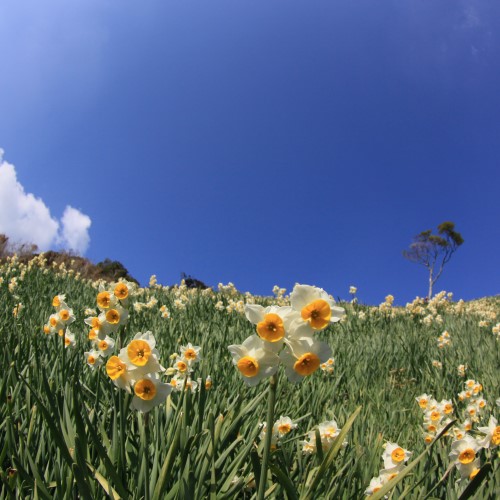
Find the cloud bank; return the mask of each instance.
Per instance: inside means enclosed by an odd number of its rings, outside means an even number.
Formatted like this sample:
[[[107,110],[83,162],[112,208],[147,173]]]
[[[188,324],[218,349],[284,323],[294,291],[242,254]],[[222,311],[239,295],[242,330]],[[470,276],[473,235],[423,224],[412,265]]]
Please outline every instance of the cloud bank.
[[[65,209],[60,221],[53,217],[44,201],[31,193],[26,193],[23,186],[19,183],[14,165],[3,160],[3,151],[0,147],[0,233],[7,235],[13,243],[35,243],[42,252],[52,248],[62,248],[83,255],[87,249],[90,241],[89,230],[91,223],[91,219],[80,211],[68,205]]]

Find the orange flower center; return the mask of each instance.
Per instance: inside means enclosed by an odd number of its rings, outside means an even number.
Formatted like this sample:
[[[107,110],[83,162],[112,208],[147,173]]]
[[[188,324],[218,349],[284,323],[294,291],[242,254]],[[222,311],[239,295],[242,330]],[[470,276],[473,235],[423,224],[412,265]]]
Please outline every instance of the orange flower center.
[[[321,299],[317,299],[304,307],[301,311],[301,315],[304,320],[309,322],[313,329],[320,330],[326,327],[330,323],[331,315],[331,309],[329,304],[325,300]]]
[[[147,363],[150,356],[152,352],[150,346],[146,341],[142,340],[132,340],[127,349],[127,353],[131,362],[137,366],[143,366]]]
[[[305,353],[295,362],[294,367],[295,371],[302,376],[306,376],[312,373],[317,370],[320,365],[320,361],[317,355],[313,353]]]
[[[106,365],[106,371],[109,377],[113,380],[117,379],[126,372],[126,365],[116,356],[111,356],[108,361]]]
[[[398,462],[398,463],[404,460],[405,456],[405,452],[404,451],[401,447],[396,447],[391,453],[391,457],[394,462]]]
[[[244,377],[252,377],[256,376],[259,372],[259,365],[258,361],[254,358],[250,356],[245,356],[240,359],[237,363],[237,367]]]
[[[464,464],[468,464],[472,462],[475,458],[475,453],[473,449],[469,448],[464,450],[459,454],[458,459],[460,463]]]
[[[141,379],[135,384],[134,389],[135,394],[140,398],[147,401],[152,400],[155,396],[157,392],[155,384],[151,380],[147,379]]]
[[[109,292],[105,291],[98,293],[97,298],[97,303],[100,308],[105,309],[109,308],[111,303],[111,298]]]
[[[114,295],[119,299],[123,300],[127,298],[128,296],[128,288],[124,283],[121,283],[117,284],[114,290]]]
[[[110,309],[106,314],[106,320],[111,324],[118,324],[120,320],[120,316],[119,312],[115,309]]]
[[[189,348],[185,350],[184,354],[184,358],[188,360],[195,360],[197,357],[196,351],[194,349],[190,348]]]
[[[285,335],[285,331],[283,321],[279,315],[273,313],[265,314],[264,320],[257,324],[257,332],[260,337],[265,340],[271,342],[276,342],[282,339]]]

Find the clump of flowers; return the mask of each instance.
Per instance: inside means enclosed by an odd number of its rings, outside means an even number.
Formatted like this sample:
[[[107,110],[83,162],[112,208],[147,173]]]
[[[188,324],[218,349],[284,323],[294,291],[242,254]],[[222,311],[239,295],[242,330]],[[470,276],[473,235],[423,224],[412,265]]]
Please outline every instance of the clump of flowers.
[[[99,290],[96,298],[97,307],[100,313],[87,317],[84,321],[90,328],[88,335],[88,339],[92,341],[92,349],[85,353],[87,364],[92,367],[101,365],[103,360],[98,360],[99,357],[107,358],[112,355],[115,345],[115,341],[112,335],[116,334],[119,328],[127,324],[129,316],[128,308],[130,304],[131,296],[137,285],[124,280],[112,285],[108,288],[102,284],[99,286]],[[95,312],[93,309],[88,312]]]
[[[340,432],[340,428],[335,420],[329,420],[318,424],[317,429],[320,439],[322,451],[326,452],[330,449]],[[307,433],[306,439],[300,442],[303,454],[309,455],[317,453],[317,447],[316,430],[314,429]],[[346,440],[342,444],[344,447],[348,445]]]
[[[398,475],[413,452],[404,449],[396,443],[388,442],[384,444],[384,450],[382,457],[384,468],[380,470],[379,475],[371,479],[368,487],[365,491],[365,495],[369,496],[372,495],[382,488],[385,484]]]
[[[448,331],[444,331],[438,338],[438,347],[441,348],[446,347],[444,346],[449,346],[451,343],[450,335]]]
[[[106,372],[116,386],[134,395],[131,405],[135,409],[141,412],[147,412],[156,406],[164,402],[174,387],[170,384],[161,382],[159,374],[166,370],[159,364],[159,354],[156,348],[156,341],[151,331],[143,333],[137,333],[129,344],[120,350],[119,354],[111,356],[106,363]]]
[[[193,380],[192,375],[195,365],[199,363],[202,359],[201,350],[201,346],[195,346],[190,343],[180,347],[179,353],[173,353],[170,357],[174,364],[167,370],[167,374],[173,377],[169,382],[176,391],[189,390],[192,392],[196,392],[199,388],[201,380]],[[205,381],[205,389],[210,389],[212,385],[212,380],[209,375]]]
[[[50,315],[48,322],[43,327],[44,334],[51,335],[57,333],[60,337],[64,337],[64,341],[65,347],[73,347],[75,344],[75,338],[69,329],[69,325],[75,321],[75,316],[73,310],[69,307],[65,301],[65,295],[61,294],[53,296],[52,305],[55,309],[54,313]]]
[[[233,363],[249,386],[255,386],[264,378],[269,377],[275,374],[281,361],[284,365],[287,377],[291,382],[296,383],[317,370],[322,363],[326,363],[332,354],[330,347],[325,343],[314,339],[315,332],[322,330],[332,323],[338,322],[344,314],[344,309],[334,305],[334,300],[322,289],[313,286],[296,284],[290,296],[291,306],[270,306],[266,307],[256,304],[246,304],[245,309],[246,318],[256,326],[256,334],[249,337],[240,345],[230,345],[229,350],[233,359]]]
[[[285,416],[281,416],[274,424],[272,428],[271,447],[272,450],[276,449],[281,439],[288,435],[292,430],[296,429],[298,424],[293,421],[290,417]],[[267,426],[266,422],[260,423],[261,431],[259,437],[263,442],[267,431]]]

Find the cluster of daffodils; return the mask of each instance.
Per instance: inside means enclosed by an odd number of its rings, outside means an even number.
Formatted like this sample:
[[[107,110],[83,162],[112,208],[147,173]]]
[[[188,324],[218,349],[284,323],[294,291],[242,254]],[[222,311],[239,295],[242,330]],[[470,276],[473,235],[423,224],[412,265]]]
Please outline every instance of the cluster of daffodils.
[[[371,479],[368,487],[365,491],[365,495],[370,496],[377,492],[379,490],[392,479],[398,475],[411,455],[411,452],[400,447],[397,443],[388,442],[384,444],[384,450],[382,457],[384,468],[380,470],[379,475]]]
[[[466,404],[465,412],[468,418],[475,422],[478,422],[481,414],[488,404],[482,395],[483,386],[480,383],[472,379],[467,379],[464,384],[465,385],[464,390],[458,393],[458,399]]]
[[[378,311],[383,314],[387,316],[393,316],[394,314],[393,307],[394,299],[395,301],[394,296],[389,294],[385,297],[385,301],[379,305]]]
[[[277,285],[275,285],[272,290],[274,295],[275,304],[278,305],[282,306],[289,305],[289,299],[286,295],[286,289],[282,288]]]
[[[331,357],[326,361],[327,362],[321,363],[320,368],[325,374],[333,374],[334,372],[335,359]]]
[[[75,316],[72,309],[65,303],[65,295],[60,294],[55,296],[52,301],[52,305],[55,309],[54,313],[50,315],[48,322],[42,327],[45,334],[50,335],[57,333],[60,337],[64,337],[64,343],[66,347],[73,347],[75,344],[75,335],[69,330],[69,325],[75,321]]]
[[[135,284],[125,281],[121,281],[107,288],[102,284],[100,285],[96,300],[99,313],[88,317],[84,321],[90,328],[88,338],[92,343],[92,348],[88,351],[84,353],[89,366],[94,368],[103,364],[104,359],[112,355],[115,345],[115,341],[112,335],[116,333],[120,327],[126,324],[129,316],[128,309],[132,293],[135,287]]]
[[[424,427],[423,437],[426,444],[430,444],[446,425],[451,421],[450,416],[454,411],[453,403],[449,400],[442,400],[441,402],[437,402],[431,395],[425,393],[415,397],[420,408],[423,412],[423,429]]]
[[[320,439],[322,452],[326,452],[330,449],[340,432],[337,422],[334,419],[329,421],[324,421],[317,426],[317,430]],[[314,429],[307,433],[306,439],[300,442],[303,454],[308,455],[315,454],[317,451],[317,437],[316,430]],[[347,446],[347,440],[342,443],[343,447]]]
[[[293,421],[290,417],[285,416],[281,416],[274,424],[272,428],[271,445],[271,450],[275,450],[277,447],[281,439],[288,435],[292,430],[296,429],[298,424]],[[265,436],[267,432],[267,426],[265,422],[259,424],[261,428],[261,431],[259,436],[262,443],[265,439]]]
[[[159,353],[155,347],[156,341],[151,331],[143,333],[137,333],[129,344],[120,350],[119,354],[111,356],[106,363],[106,372],[116,386],[134,395],[131,407],[141,412],[148,412],[156,406],[164,402],[173,389],[171,384],[161,382],[160,373],[166,370],[159,364]]]
[[[446,346],[452,345],[451,344],[451,340],[450,335],[448,331],[444,331],[438,338],[438,346],[439,348],[443,348]]]
[[[166,305],[163,305],[159,308],[161,316],[164,319],[171,319],[171,314],[169,310]]]
[[[190,390],[195,393],[199,387],[200,381],[196,381],[192,379],[192,375],[195,365],[200,362],[202,358],[201,353],[201,347],[192,345],[190,342],[185,346],[180,346],[180,353],[173,353],[170,357],[173,361],[173,366],[167,369],[167,375],[173,376],[172,377],[169,382],[175,390],[179,391]],[[210,388],[212,384],[210,376],[205,383],[205,388]]]
[[[474,437],[466,433],[458,437],[452,442],[451,449],[449,456],[451,461],[456,467],[460,475],[459,484],[473,479],[477,474],[481,467],[481,456],[480,458],[481,449],[487,450],[491,448],[497,448],[500,444],[500,427],[497,420],[494,416],[490,416],[488,426],[478,427],[479,436]]]
[[[249,386],[255,386],[264,378],[269,377],[275,374],[281,361],[284,365],[287,377],[291,382],[296,383],[317,370],[322,363],[326,363],[332,354],[330,347],[325,343],[314,339],[314,333],[325,328],[332,323],[339,321],[344,314],[344,309],[334,306],[334,300],[322,289],[313,286],[296,284],[290,296],[291,306],[271,306],[265,307],[255,304],[246,304],[245,313],[248,320],[255,325],[257,334],[250,336],[240,345],[229,345],[233,363]]]

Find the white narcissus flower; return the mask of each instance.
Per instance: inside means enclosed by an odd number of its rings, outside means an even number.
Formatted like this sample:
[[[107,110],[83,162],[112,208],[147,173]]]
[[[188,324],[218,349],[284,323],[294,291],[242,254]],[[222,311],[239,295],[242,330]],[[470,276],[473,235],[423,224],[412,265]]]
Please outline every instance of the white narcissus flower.
[[[105,338],[99,339],[96,343],[96,344],[101,354],[101,356],[107,357],[111,355],[115,345],[115,341],[110,337],[108,336],[103,337]]]
[[[422,410],[426,410],[430,400],[432,399],[432,396],[425,393],[420,395],[415,398],[417,401],[419,405]]]
[[[276,436],[282,437],[290,432],[297,427],[297,424],[292,421],[289,417],[285,416],[281,416],[274,424],[273,429],[273,435],[278,435]]]
[[[412,453],[410,451],[406,450],[401,447],[396,443],[387,442],[385,448],[382,458],[384,463],[384,468],[388,470],[399,467],[403,464],[408,460]]]
[[[104,311],[98,316],[98,321],[100,322],[99,335],[105,335],[116,332],[119,327],[127,323],[129,314],[127,309],[116,303],[115,306]]]
[[[103,285],[99,285],[99,292],[96,298],[97,306],[101,311],[105,311],[111,308],[115,307],[118,302],[118,298],[114,294],[114,293],[109,291],[105,289]]]
[[[477,451],[481,448],[478,442],[471,436],[467,434],[463,439],[459,440],[453,442],[451,446],[451,451],[449,455],[451,461],[455,462],[456,464],[467,465],[474,461],[477,457],[476,456]]]
[[[66,348],[70,347],[74,347],[76,345],[75,336],[69,329],[66,329],[64,336],[64,343]]]
[[[144,333],[137,333],[129,344],[121,350],[119,356],[127,364],[127,369],[130,373],[132,378],[137,379],[148,373],[154,373],[166,370],[158,363],[159,354],[155,347],[156,342],[152,332],[148,331]]]
[[[364,493],[367,497],[372,495],[381,489],[387,482],[387,476],[385,475],[379,475],[379,476],[372,478],[367,489],[366,489]]]
[[[99,351],[92,349],[92,350],[85,352],[84,353],[87,364],[93,369],[94,369],[103,364],[104,360],[101,356]]]
[[[255,325],[257,333],[261,339],[271,343],[278,342],[284,339],[287,329],[287,325],[290,320],[290,315],[294,313],[291,307],[287,306],[270,306],[266,307],[256,304],[245,304],[245,314],[248,320]]]
[[[131,404],[132,408],[144,413],[149,411],[156,406],[165,402],[168,396],[171,392],[173,388],[170,384],[162,383],[159,379],[156,374],[149,374],[138,380],[135,381],[133,390],[134,394],[134,397]]]
[[[55,296],[54,295],[52,302],[52,306],[56,308],[56,311],[63,307],[66,307],[65,301],[66,297],[64,294],[59,294]]]
[[[345,315],[345,310],[340,307],[334,306],[335,302],[323,289],[313,286],[296,284],[290,296],[291,306],[294,310],[300,312],[302,320],[306,322],[315,330],[322,330],[332,322],[338,322]]]
[[[478,427],[479,432],[486,435],[482,439],[478,440],[478,444],[483,448],[495,447],[500,445],[500,427],[495,417],[491,416],[490,417],[487,427]]]
[[[202,347],[198,346],[194,346],[190,343],[188,343],[187,346],[180,346],[180,356],[190,365],[200,361],[202,358],[200,352]]]
[[[255,386],[264,378],[271,376],[277,371],[279,363],[279,358],[276,353],[272,350],[273,344],[264,342],[256,335],[252,335],[245,340],[242,345],[230,345],[228,348],[232,356],[233,363],[237,368],[243,377],[244,381],[250,386]]]
[[[58,310],[57,315],[58,316],[61,323],[65,326],[67,326],[75,321],[75,316],[72,309],[66,306],[67,307],[61,308]]]
[[[285,366],[285,372],[290,382],[295,383],[299,382],[306,376],[310,375],[319,368],[321,364],[325,362],[331,357],[332,353],[330,346],[324,342],[318,341],[308,337],[304,337],[299,340],[289,341],[285,349],[279,355]]]

